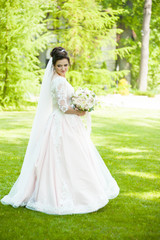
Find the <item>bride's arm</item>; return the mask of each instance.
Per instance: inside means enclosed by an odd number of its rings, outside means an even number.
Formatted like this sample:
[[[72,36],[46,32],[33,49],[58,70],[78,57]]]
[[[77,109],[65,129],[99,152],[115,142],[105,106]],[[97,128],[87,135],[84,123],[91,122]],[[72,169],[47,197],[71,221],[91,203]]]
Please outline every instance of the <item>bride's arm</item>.
[[[84,111],[79,111],[78,109],[74,109],[70,106],[68,106],[68,110],[64,112],[67,114],[75,114],[79,116],[84,116],[86,112]]]
[[[79,109],[73,109],[69,104],[68,106],[67,99],[67,93],[66,80],[62,78],[61,78],[57,81],[59,81],[56,87],[56,96],[58,105],[61,111],[62,111],[66,114],[75,114],[79,116],[81,116],[85,115],[86,112],[82,111],[77,110]]]

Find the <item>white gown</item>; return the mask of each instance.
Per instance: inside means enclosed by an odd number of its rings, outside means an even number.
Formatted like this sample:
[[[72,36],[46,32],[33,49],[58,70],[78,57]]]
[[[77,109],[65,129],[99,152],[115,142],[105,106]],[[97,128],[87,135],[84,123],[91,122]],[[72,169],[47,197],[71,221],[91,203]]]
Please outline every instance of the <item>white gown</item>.
[[[49,214],[63,215],[68,214],[79,214],[93,212],[105,206],[109,200],[115,198],[119,193],[119,188],[115,180],[111,175],[103,160],[91,140],[82,121],[81,117],[73,114],[66,114],[71,97],[74,91],[73,87],[69,84],[65,78],[60,76],[57,73],[57,76],[51,85],[51,91],[53,103],[53,111],[50,115],[46,125],[45,129],[37,143],[35,151],[38,152],[38,157],[34,166],[34,170],[31,174],[30,180],[24,194],[19,195],[18,201],[13,198],[9,195],[4,196],[1,202],[6,205],[11,204],[13,207],[24,206],[29,209],[42,212]]]

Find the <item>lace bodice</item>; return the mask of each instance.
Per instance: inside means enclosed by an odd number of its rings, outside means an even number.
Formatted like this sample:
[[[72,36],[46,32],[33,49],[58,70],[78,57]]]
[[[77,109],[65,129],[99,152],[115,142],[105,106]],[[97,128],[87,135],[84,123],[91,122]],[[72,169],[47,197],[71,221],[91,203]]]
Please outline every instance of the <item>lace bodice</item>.
[[[53,109],[59,109],[63,112],[65,112],[67,111],[70,104],[70,101],[72,96],[74,92],[74,88],[69,84],[65,78],[60,76],[56,76],[56,78],[54,78],[51,84],[51,93],[52,97]]]

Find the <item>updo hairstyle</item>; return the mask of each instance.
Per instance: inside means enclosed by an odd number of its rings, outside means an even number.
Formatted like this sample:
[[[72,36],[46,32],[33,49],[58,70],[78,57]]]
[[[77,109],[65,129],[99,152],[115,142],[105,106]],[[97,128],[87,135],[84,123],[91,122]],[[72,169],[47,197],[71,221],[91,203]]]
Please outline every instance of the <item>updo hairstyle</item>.
[[[51,52],[50,54],[52,58],[52,62],[55,67],[56,62],[59,60],[65,59],[64,58],[68,60],[70,66],[70,59],[67,52],[64,48],[60,47],[55,47]]]

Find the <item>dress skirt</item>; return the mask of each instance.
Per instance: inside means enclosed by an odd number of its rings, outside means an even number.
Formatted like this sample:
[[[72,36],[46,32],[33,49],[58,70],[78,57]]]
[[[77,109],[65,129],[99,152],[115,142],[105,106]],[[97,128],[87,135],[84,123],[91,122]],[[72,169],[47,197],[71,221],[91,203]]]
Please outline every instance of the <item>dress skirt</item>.
[[[51,114],[46,126],[46,128],[42,137],[39,156],[35,165],[35,182],[33,188],[34,190],[26,205],[27,208],[51,214],[65,214],[86,213],[95,211],[105,206],[109,200],[115,198],[119,193],[119,188],[116,182],[110,173],[103,160],[92,142],[80,117],[72,114],[64,114],[57,110],[56,112]]]
[[[36,147],[36,151],[38,151],[38,155],[31,178],[28,188],[25,192],[24,199],[21,199],[22,205],[31,210],[43,212],[49,214],[61,215],[70,214],[79,214],[93,212],[105,206],[109,200],[115,198],[119,193],[119,188],[115,180],[112,176],[89,136],[83,123],[81,117],[73,114],[64,114],[59,110],[57,110],[51,114],[46,125],[45,130],[41,135]],[[1,201],[5,204],[10,202],[6,195]]]

